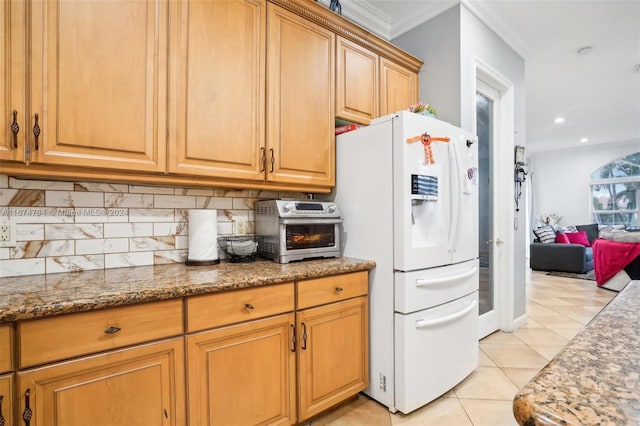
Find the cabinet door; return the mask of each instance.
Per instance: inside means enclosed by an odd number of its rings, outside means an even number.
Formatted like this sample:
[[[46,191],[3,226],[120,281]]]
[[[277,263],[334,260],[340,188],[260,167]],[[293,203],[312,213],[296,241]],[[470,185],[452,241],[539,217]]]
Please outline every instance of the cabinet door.
[[[337,44],[336,69],[336,116],[350,121],[368,125],[370,120],[378,116],[379,102],[378,55],[348,40],[338,37]]]
[[[299,397],[300,419],[304,420],[356,394],[368,386],[368,306],[367,297],[363,296],[345,301],[300,311],[297,315],[297,331],[300,344],[299,355]]]
[[[28,127],[38,125],[39,137],[31,134],[31,162],[59,165],[83,166],[140,171],[164,171],[166,160],[166,111],[168,4],[166,0],[122,0],[115,5],[109,1],[50,0],[31,2],[31,113]]]
[[[18,373],[18,388],[20,403],[20,416],[26,411],[27,403],[32,412],[31,426],[52,426],[56,425],[75,426],[161,426],[180,426],[186,424],[184,382],[184,338],[179,338],[165,341],[44,367]]]
[[[172,69],[176,69],[176,77],[171,79],[169,138],[169,172],[264,181],[264,166],[262,162],[265,146],[265,76],[266,0],[202,1],[171,1],[172,17],[177,33],[177,45],[172,48]]]
[[[292,424],[296,422],[295,407],[295,344],[293,338],[294,314],[288,314],[199,333],[187,337],[189,405],[190,426],[223,425],[259,425]]]
[[[297,183],[329,187],[335,184],[334,86],[335,82],[334,56],[335,52],[335,35],[329,31],[273,4],[268,3],[267,91],[268,95],[267,124],[267,181]]]
[[[0,160],[25,162],[25,134],[27,130],[25,124],[25,116],[27,112],[25,108],[25,53],[26,49],[24,44],[26,27],[25,5],[23,1],[5,0],[0,0],[0,53],[0,113],[2,130],[0,134]],[[12,130],[12,125],[17,132],[15,136]]]
[[[417,103],[418,94],[417,79],[417,75],[413,72],[382,57],[380,62],[381,74],[380,88],[381,92],[380,97],[380,114],[381,116],[403,110],[408,109],[410,105]]]
[[[13,374],[10,375],[0,376],[0,424],[7,426],[11,426],[14,424],[13,403]]]

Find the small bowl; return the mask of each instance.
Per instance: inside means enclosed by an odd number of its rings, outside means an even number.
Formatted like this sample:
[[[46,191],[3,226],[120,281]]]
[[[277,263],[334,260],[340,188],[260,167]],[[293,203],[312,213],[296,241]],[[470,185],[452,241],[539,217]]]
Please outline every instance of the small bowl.
[[[231,263],[238,263],[251,262],[255,261],[258,245],[258,237],[251,235],[246,235],[244,236],[226,236],[218,238],[218,245],[225,253],[228,256]]]

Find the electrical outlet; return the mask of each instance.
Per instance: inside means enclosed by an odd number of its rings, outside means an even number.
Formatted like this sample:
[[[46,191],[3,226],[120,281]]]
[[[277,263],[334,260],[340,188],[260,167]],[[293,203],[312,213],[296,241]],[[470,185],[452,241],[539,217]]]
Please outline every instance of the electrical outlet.
[[[15,221],[11,220],[0,220],[0,247],[16,247],[16,234],[15,230],[16,226]]]
[[[241,219],[239,220],[237,220],[236,222],[237,230],[236,228],[237,235],[246,235],[246,221]]]

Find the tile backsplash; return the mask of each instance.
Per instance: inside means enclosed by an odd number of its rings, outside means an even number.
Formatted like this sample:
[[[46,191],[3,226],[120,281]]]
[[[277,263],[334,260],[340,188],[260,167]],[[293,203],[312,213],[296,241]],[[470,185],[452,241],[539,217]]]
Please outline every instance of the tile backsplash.
[[[305,194],[271,191],[148,186],[114,183],[72,182],[19,179],[0,174],[0,220],[12,219],[16,224],[16,247],[0,249],[0,277],[40,274],[184,262],[188,252],[188,209],[216,208],[218,235],[230,235],[236,233],[236,221],[246,221],[246,233],[254,233],[254,204],[257,199],[278,198],[303,198]]]

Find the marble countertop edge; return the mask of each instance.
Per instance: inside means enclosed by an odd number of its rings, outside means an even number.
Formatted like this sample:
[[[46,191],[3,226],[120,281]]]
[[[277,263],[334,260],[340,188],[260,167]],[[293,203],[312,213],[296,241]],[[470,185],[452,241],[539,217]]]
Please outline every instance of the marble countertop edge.
[[[373,269],[376,265],[374,261],[342,257],[344,258],[314,260],[283,264],[262,260],[245,264],[222,262],[218,265],[205,267],[176,264],[111,269],[103,270],[5,278],[0,286],[0,323],[4,323],[35,318],[150,302],[281,283]]]

